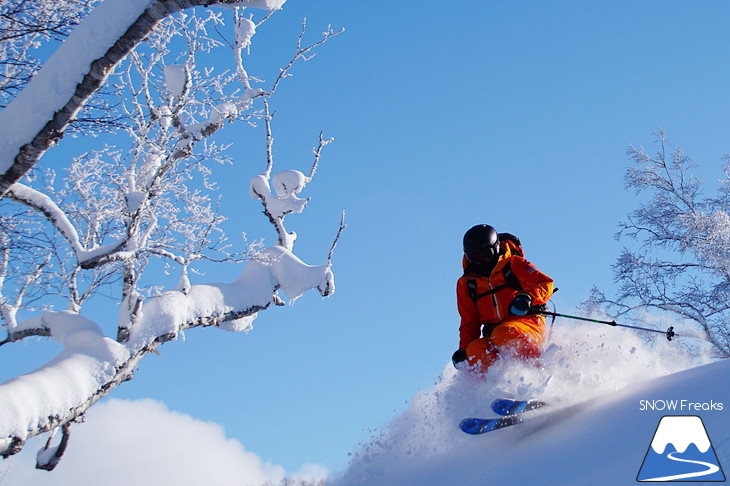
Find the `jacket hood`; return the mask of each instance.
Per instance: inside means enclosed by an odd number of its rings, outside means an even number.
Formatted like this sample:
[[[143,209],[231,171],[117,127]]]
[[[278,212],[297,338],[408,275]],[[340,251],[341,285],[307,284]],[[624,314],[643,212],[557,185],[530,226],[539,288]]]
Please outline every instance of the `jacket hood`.
[[[510,257],[514,255],[524,256],[523,252],[521,248],[517,243],[510,239],[504,239],[500,241],[500,251],[499,255],[498,262],[502,260]],[[463,255],[462,260],[462,267],[466,275],[469,267],[470,263],[466,257],[466,255]],[[473,272],[468,272],[470,274]]]

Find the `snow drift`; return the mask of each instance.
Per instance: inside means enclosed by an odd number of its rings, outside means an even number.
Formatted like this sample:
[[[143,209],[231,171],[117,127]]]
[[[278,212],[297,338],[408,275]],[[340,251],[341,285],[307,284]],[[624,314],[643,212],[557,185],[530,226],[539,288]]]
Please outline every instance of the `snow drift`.
[[[723,361],[702,366],[709,359],[689,353],[679,343],[658,339],[648,342],[630,331],[584,325],[575,327],[560,325],[539,363],[523,363],[509,359],[501,360],[483,380],[457,370],[448,364],[433,389],[417,394],[408,409],[357,451],[346,471],[329,481],[330,486],[378,485],[515,484],[548,484],[575,485],[607,485],[636,484],[636,478],[660,419],[665,415],[699,415],[704,420],[721,464],[730,462],[730,420],[727,409],[730,404],[730,393],[726,384],[730,362]],[[542,398],[553,405],[531,413],[526,423],[480,436],[470,436],[457,429],[459,421],[468,416],[494,416],[490,409],[491,400],[500,396]],[[670,411],[672,402],[678,408]]]

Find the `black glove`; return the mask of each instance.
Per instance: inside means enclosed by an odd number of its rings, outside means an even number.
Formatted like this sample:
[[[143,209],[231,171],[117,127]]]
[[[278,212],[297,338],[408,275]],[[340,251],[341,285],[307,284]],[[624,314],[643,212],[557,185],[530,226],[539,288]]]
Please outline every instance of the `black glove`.
[[[467,359],[467,354],[465,350],[459,349],[453,353],[452,358],[452,362],[455,368],[459,369],[464,366],[465,362]]]
[[[511,314],[518,315],[522,316],[527,314],[532,304],[532,300],[531,296],[525,293],[519,293],[514,299],[510,305],[509,311]]]

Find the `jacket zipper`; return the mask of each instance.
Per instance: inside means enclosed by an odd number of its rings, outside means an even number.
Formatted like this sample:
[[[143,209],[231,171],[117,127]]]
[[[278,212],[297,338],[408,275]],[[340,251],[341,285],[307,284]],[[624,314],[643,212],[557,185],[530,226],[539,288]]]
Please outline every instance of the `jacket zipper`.
[[[493,292],[491,295],[493,305],[499,321],[501,322],[503,319],[502,315],[500,311],[496,297],[496,292]],[[492,286],[491,279],[491,274],[488,280],[488,285],[490,290],[494,290],[494,287]]]

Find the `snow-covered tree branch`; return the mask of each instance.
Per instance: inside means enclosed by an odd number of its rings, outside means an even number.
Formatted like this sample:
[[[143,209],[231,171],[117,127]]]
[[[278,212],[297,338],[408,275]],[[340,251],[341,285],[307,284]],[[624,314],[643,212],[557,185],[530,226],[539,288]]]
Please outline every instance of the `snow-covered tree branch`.
[[[650,155],[642,148],[630,147],[627,152],[634,165],[627,170],[625,178],[627,188],[650,195],[648,201],[629,214],[626,221],[621,223],[617,239],[627,238],[639,242],[638,250],[624,249],[613,268],[616,281],[620,284],[618,295],[611,299],[598,289],[594,289],[589,305],[605,305],[629,319],[642,309],[658,309],[670,312],[697,324],[719,356],[730,357],[730,223],[730,159],[725,165],[725,177],[721,180],[717,197],[707,197],[702,194],[703,183],[689,173],[695,165],[680,147],[668,154],[669,143],[663,130],[655,134],[658,148],[656,155]]]
[[[28,83],[43,63],[35,53],[34,46],[52,39],[61,40],[66,38],[70,29],[76,26],[98,0],[59,0],[55,2],[31,2],[27,0],[5,0],[0,6],[0,106],[5,107]]]
[[[311,51],[342,31],[327,30],[309,45],[303,45],[304,28],[295,39],[297,49],[268,85],[249,74],[246,57],[256,34],[285,0],[132,0],[121,2],[105,0],[89,11],[96,1],[79,2],[72,19],[63,19],[62,27],[81,22],[40,70],[29,70],[31,81],[4,91],[10,102],[0,115],[0,189],[5,196],[0,201],[0,315],[6,335],[0,342],[0,349],[32,336],[48,337],[63,345],[62,353],[37,370],[0,384],[0,456],[7,457],[20,451],[29,437],[50,431],[49,441],[38,456],[38,468],[53,470],[68,445],[71,424],[80,421],[87,409],[122,382],[130,380],[143,358],[190,327],[215,327],[233,332],[248,331],[259,312],[284,302],[279,292],[292,301],[310,289],[328,297],[335,291],[331,255],[344,227],[344,213],[322,265],[307,265],[294,254],[295,234],[284,229],[285,215],[301,213],[309,200],[298,197],[316,173],[324,147],[333,141],[320,133],[306,175],[298,170],[275,171],[270,103],[273,93],[298,60],[311,59]],[[267,249],[259,242],[230,243],[225,234],[222,196],[216,193],[215,166],[234,164],[228,145],[217,143],[215,135],[228,123],[239,121],[245,127],[262,119],[267,137],[266,151],[260,154],[262,175],[249,176],[249,194],[260,200],[278,238],[278,244]],[[96,148],[88,149],[89,142],[66,164],[57,159],[53,169],[36,164],[75,121],[84,106],[104,107],[87,110],[84,134],[95,135]],[[203,262],[246,265],[239,278],[229,283],[194,283],[197,263]],[[102,292],[120,304],[114,322],[96,321],[82,314],[86,304]],[[53,19],[45,9],[37,22],[49,24]],[[228,66],[220,66],[221,52],[229,52]],[[165,281],[171,273],[180,274],[177,283]],[[226,9],[193,9],[218,4]],[[6,73],[0,91],[11,84]]]
[[[4,194],[13,183],[17,182],[33,168],[48,148],[57,142],[79,111],[101,87],[116,65],[156,29],[158,23],[179,11],[198,6],[225,5],[244,7],[249,6],[272,9],[279,8],[286,0],[129,0],[125,2],[101,2],[65,42],[25,88],[0,115],[0,124],[4,125],[8,120],[15,119],[16,126],[0,140],[0,195]],[[208,123],[197,127],[201,131],[213,127],[236,107],[227,105],[225,112],[215,114]],[[243,105],[252,97],[260,93],[245,93],[242,98]],[[59,78],[62,82],[49,92],[48,85],[56,83]],[[28,117],[24,115],[33,111],[39,116]],[[92,44],[85,41],[90,38],[96,39]]]

